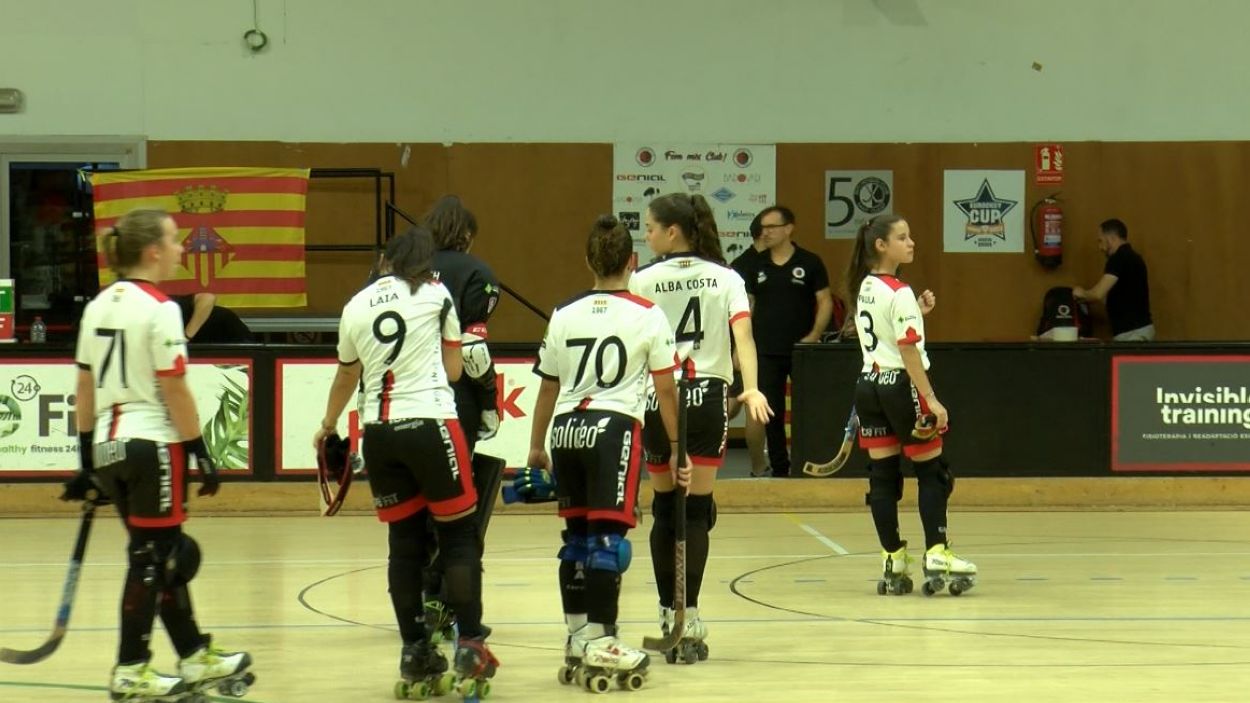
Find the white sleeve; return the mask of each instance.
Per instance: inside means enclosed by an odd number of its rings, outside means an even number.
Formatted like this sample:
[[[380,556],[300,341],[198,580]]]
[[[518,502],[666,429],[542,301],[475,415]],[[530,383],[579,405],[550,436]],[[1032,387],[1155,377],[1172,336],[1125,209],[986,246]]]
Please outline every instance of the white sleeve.
[[[648,320],[649,324],[648,335],[650,343],[649,360],[649,369],[653,374],[670,373],[676,369],[679,365],[673,333],[668,324],[667,318],[657,305],[648,309]]]
[[[534,373],[543,378],[559,382],[559,372],[558,357],[559,351],[557,326],[558,322],[557,313],[553,312],[548,328],[540,347],[534,367]]]
[[[731,326],[740,319],[751,317],[750,303],[743,278],[735,271],[729,270],[727,276],[729,288],[728,299],[728,306],[729,322]]]
[[[339,328],[338,337],[337,354],[339,363],[345,365],[350,365],[359,361],[359,354],[351,334],[348,311],[348,307],[345,307],[341,314]]]

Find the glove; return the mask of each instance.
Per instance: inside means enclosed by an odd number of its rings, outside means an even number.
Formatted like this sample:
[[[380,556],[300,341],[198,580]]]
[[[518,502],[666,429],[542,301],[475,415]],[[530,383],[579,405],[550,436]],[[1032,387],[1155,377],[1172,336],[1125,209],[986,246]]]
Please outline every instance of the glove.
[[[487,409],[482,411],[480,425],[478,429],[477,436],[478,441],[484,441],[495,437],[498,432],[500,422],[498,410],[492,409]]]
[[[75,475],[63,483],[63,492],[59,499],[63,501],[87,501],[92,491],[99,492],[94,479],[95,475],[93,447],[93,430],[78,433],[79,447],[80,469]]]
[[[505,483],[502,493],[503,500],[507,504],[518,502],[533,503],[551,502],[556,500],[556,490],[555,479],[548,470],[539,468],[523,468],[517,470],[510,485]]]
[[[191,440],[184,441],[182,445],[186,454],[188,466],[198,469],[202,479],[202,485],[197,494],[201,497],[216,495],[220,487],[220,479],[214,462],[201,436]]]

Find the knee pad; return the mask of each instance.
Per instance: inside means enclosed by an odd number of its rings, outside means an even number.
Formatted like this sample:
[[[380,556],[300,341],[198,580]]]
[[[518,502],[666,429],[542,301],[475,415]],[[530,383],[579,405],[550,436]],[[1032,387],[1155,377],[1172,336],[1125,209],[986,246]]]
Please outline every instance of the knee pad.
[[[870,505],[874,502],[900,501],[903,495],[903,478],[900,468],[900,457],[897,455],[882,459],[870,460],[869,491],[866,495],[866,504]]]
[[[411,559],[422,561],[428,550],[428,532],[426,524],[426,515],[418,514],[402,520],[388,524],[388,542],[390,558]]]
[[[588,537],[585,544],[589,555],[587,566],[591,569],[597,569],[622,574],[626,572],[632,560],[632,547],[630,541],[622,535],[609,533],[605,534],[595,534]]]
[[[954,485],[954,478],[949,469],[949,465],[941,455],[932,459],[914,464],[914,468],[920,489],[925,490],[931,487],[942,492],[948,497],[952,494]]]
[[[585,564],[590,556],[587,538],[584,534],[576,533],[566,529],[560,533],[564,543],[557,555],[561,561]]]
[[[661,529],[672,533],[674,524],[675,491],[655,492],[652,504],[652,513],[654,520],[654,529]]]
[[[185,585],[192,581],[198,572],[201,564],[202,556],[198,543],[188,535],[182,534],[173,545],[171,550],[165,559],[164,572],[167,583],[172,586]]]
[[[711,494],[706,495],[692,495],[687,497],[687,509],[686,514],[688,524],[701,525],[706,524],[709,531],[714,523],[714,502]]]
[[[474,552],[478,544],[477,535],[477,518],[471,515],[448,522],[435,522],[440,548],[440,556],[447,561],[451,561],[458,557]]]

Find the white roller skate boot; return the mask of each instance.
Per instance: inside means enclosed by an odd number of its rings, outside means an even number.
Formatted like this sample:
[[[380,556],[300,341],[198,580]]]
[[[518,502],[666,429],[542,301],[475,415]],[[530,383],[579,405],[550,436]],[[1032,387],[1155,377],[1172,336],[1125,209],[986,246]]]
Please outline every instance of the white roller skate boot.
[[[210,635],[205,635],[205,644],[189,656],[180,660],[178,665],[179,673],[192,691],[203,691],[215,686],[221,695],[232,697],[243,697],[255,680],[255,675],[248,670],[252,662],[250,655],[245,652],[227,652],[213,646]]]
[[[913,583],[910,573],[910,565],[913,560],[907,552],[907,544],[904,540],[898,550],[891,552],[882,550],[882,579],[878,582],[877,591],[879,595],[903,595],[913,591]]]
[[[574,634],[569,634],[566,639],[564,663],[557,672],[557,679],[561,684],[570,685],[576,682],[581,682],[583,673],[583,663],[585,644],[584,640],[574,641]]]
[[[648,672],[649,654],[625,645],[614,635],[606,635],[583,642],[583,668],[585,673],[580,677],[587,690],[596,693],[604,693],[608,691],[612,679],[616,680],[619,687],[624,690],[635,691],[642,687]]]
[[[925,595],[932,595],[941,591],[948,582],[950,595],[958,596],[974,587],[978,572],[975,564],[957,555],[950,549],[949,544],[936,544],[925,553],[924,569],[925,581],[922,589]]]
[[[172,699],[188,692],[188,686],[182,678],[163,675],[159,673],[146,662],[129,665],[119,665],[114,668],[109,688],[110,696],[114,701],[136,701]]]

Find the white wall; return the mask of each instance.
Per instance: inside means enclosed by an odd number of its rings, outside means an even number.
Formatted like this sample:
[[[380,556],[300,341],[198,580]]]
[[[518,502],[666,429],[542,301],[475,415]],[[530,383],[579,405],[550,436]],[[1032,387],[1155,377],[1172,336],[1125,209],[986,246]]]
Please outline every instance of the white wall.
[[[1247,89],[1249,0],[542,0],[259,0],[260,25],[272,38],[268,51],[251,57],[240,39],[252,23],[252,0],[0,0],[0,86],[23,89],[28,101],[24,114],[0,116],[0,135],[142,134],[154,139],[325,141],[611,142],[628,140],[885,142],[938,141],[1247,139],[1250,93]]]

